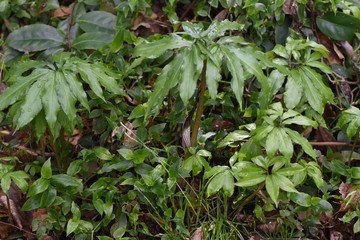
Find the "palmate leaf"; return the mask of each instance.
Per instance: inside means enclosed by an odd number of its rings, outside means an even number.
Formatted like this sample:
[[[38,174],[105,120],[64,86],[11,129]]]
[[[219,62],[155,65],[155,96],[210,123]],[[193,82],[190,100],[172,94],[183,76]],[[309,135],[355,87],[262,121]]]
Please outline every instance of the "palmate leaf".
[[[25,94],[27,89],[32,83],[50,72],[49,71],[48,69],[35,69],[31,74],[26,77],[20,77],[20,79],[15,84],[10,87],[7,88],[0,96],[0,111],[6,108],[10,105],[16,102],[19,98]]]
[[[109,72],[101,63],[96,63],[92,65],[85,61],[71,57],[60,69],[54,71],[55,67],[41,65],[42,68],[38,68],[34,70],[28,76],[19,76],[12,86],[8,87],[0,96],[0,106],[2,110],[12,105],[8,112],[8,116],[13,119],[16,130],[34,121],[34,131],[39,138],[45,131],[46,127],[46,123],[55,139],[58,137],[59,132],[62,127],[71,134],[75,126],[75,121],[77,109],[75,104],[79,101],[86,109],[90,110],[86,94],[81,81],[76,74],[79,73],[83,81],[89,84],[90,88],[94,93],[105,101],[102,86],[107,91],[123,97],[124,91],[121,89],[116,80],[117,75]],[[31,63],[30,66],[40,67]],[[18,71],[20,75],[23,72]]]

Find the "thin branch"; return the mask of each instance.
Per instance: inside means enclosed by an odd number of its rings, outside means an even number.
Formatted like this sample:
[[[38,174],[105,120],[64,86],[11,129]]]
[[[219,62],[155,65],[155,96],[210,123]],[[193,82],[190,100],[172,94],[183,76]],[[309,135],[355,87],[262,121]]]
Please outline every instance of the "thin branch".
[[[17,144],[13,146],[10,147],[15,148],[21,150],[22,150],[26,151],[29,155],[36,156],[42,155],[41,151],[35,151],[23,146]],[[54,153],[50,153],[46,152],[43,154],[47,157],[54,157]],[[9,143],[1,141],[3,142],[1,143],[5,146],[9,147],[10,145]]]
[[[7,225],[13,227],[22,231],[31,235],[36,236],[36,234],[34,234],[34,233],[24,229],[12,224],[1,221],[0,220],[0,224]]]
[[[360,145],[354,145],[350,143],[342,142],[309,142],[311,145],[316,146],[345,146],[360,147]]]

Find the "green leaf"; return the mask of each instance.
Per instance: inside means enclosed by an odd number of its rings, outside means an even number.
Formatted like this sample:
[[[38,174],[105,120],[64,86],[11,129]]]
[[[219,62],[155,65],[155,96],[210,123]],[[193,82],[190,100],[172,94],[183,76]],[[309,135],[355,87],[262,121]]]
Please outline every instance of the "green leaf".
[[[185,50],[182,68],[182,77],[180,81],[180,96],[185,105],[187,105],[189,99],[191,98],[195,91],[197,82],[198,79],[200,74],[203,67],[203,61],[201,58],[200,53],[197,47],[195,45],[191,48],[189,48]]]
[[[58,30],[55,28],[45,24],[33,24],[21,28],[10,33],[6,40],[7,45],[19,51],[26,52],[40,51],[51,48],[58,47],[64,44],[64,36],[60,34]]]
[[[76,221],[72,219],[70,219],[67,224],[66,231],[66,236],[67,236],[73,232],[78,228],[80,221],[81,220]]]
[[[294,184],[286,177],[280,174],[276,173],[273,174],[273,179],[278,185],[282,190],[289,192],[298,192],[295,188]]]
[[[268,135],[266,139],[266,142],[265,147],[268,155],[270,156],[274,156],[274,155],[279,148],[278,134],[279,130],[278,128],[273,128],[273,129]]]
[[[279,187],[279,186],[276,180],[275,180],[273,175],[268,175],[267,177],[266,175],[265,186],[266,184],[266,189],[270,197],[276,205],[277,207],[278,205]]]
[[[277,170],[276,173],[282,175],[287,176],[291,176],[299,173],[305,170],[305,168],[298,166],[300,167],[288,167]]]
[[[222,47],[222,50],[225,54],[226,58],[226,62],[228,69],[231,73],[232,77],[231,83],[231,87],[240,106],[241,109],[242,107],[242,100],[244,84],[245,78],[243,72],[243,67],[237,56],[234,54],[233,49],[225,48],[227,47]]]
[[[55,129],[55,125],[57,122],[57,114],[60,108],[60,107],[56,93],[56,85],[57,81],[55,77],[57,73],[51,72],[48,76],[48,80],[45,84],[44,92],[42,98],[42,103],[44,107],[45,111],[45,117],[49,126],[49,127],[53,134],[54,136]],[[68,99],[60,99],[63,101],[68,101]]]
[[[33,196],[27,199],[27,200],[24,204],[21,209],[23,211],[29,211],[40,208],[41,193],[37,195]]]
[[[226,196],[230,196],[233,194],[234,190],[234,180],[230,170],[225,170],[225,171],[218,174],[210,180],[206,193],[208,197],[216,193],[221,189],[223,189],[224,193]]]
[[[219,143],[218,148],[224,147],[234,142],[240,141],[250,137],[249,133],[245,131],[241,130],[236,130],[230,133]]]
[[[305,152],[314,159],[316,159],[316,154],[309,142],[297,132],[288,128],[285,128],[285,130],[290,137],[292,141],[298,144],[300,144]]]
[[[68,187],[82,187],[81,179],[78,179],[74,177],[69,176],[65,174],[59,174],[57,175],[53,175],[51,179],[51,183],[57,186],[65,188]]]
[[[281,123],[286,124],[296,124],[302,126],[314,126],[312,127],[317,128],[318,126],[317,122],[314,121],[304,116],[295,116],[295,117],[287,119]]]
[[[76,62],[76,63],[79,74],[80,72],[81,77],[84,81],[90,85],[90,87],[97,96],[105,102],[106,101],[103,95],[103,92],[100,85],[98,80],[93,71],[90,64],[79,61]]]
[[[166,51],[170,49],[178,48],[187,47],[191,46],[192,42],[186,40],[175,34],[171,34],[167,36],[166,36],[159,40],[156,40],[152,42],[143,42],[136,46],[133,53],[133,57],[137,57],[141,56],[143,58],[156,58],[160,56]]]
[[[353,167],[350,169],[351,177],[351,178],[358,179],[360,179],[360,167]]]
[[[358,219],[355,223],[353,227],[354,234],[355,233],[356,233],[360,232],[360,218],[358,218]]]
[[[100,84],[108,91],[116,94],[122,96],[126,96],[126,95],[123,89],[120,88],[120,86],[115,79],[115,78],[104,73],[108,73],[111,72],[110,70],[106,68],[104,64],[98,63],[94,63],[96,64],[92,64],[92,66],[93,74],[97,77]]]
[[[50,160],[50,157],[43,165],[41,169],[41,178],[48,179],[52,177],[51,158]]]
[[[226,20],[220,22],[219,20],[212,21],[211,25],[209,26],[207,30],[203,31],[200,35],[203,37],[207,37],[211,40],[212,40],[217,37],[222,36],[224,35],[226,31],[231,30],[241,30],[243,26],[242,24],[236,22],[232,22],[226,19]]]
[[[315,85],[315,79],[309,77],[301,67],[299,70],[299,75],[301,79],[303,88],[304,88],[304,94],[306,97],[311,107],[315,110],[321,114],[322,114],[324,110],[324,106],[326,102],[326,100],[323,95],[322,90],[325,90],[321,88],[319,90]],[[320,82],[321,80],[321,75],[315,73],[314,77],[319,78]],[[294,78],[297,76],[293,76]],[[314,70],[309,70],[312,71]]]
[[[27,94],[25,98],[25,100],[20,109],[20,115],[18,119],[16,121],[16,129],[18,129],[24,126],[30,122],[41,110],[43,106],[42,107],[42,102],[40,97],[38,96],[41,96],[43,92],[47,78],[44,74],[43,76],[34,83],[27,92]],[[52,71],[49,71],[48,74],[52,74]]]
[[[67,82],[72,93],[89,112],[90,110],[90,108],[88,104],[87,96],[84,90],[83,89],[82,83],[79,81],[75,74],[69,71],[63,71],[62,74],[63,72],[66,82]]]
[[[81,35],[74,40],[72,44],[72,47],[79,49],[92,49],[96,50],[101,48],[107,44],[113,41],[115,35],[101,32],[86,32]]]
[[[306,207],[310,207],[311,205],[311,196],[308,194],[300,192],[291,192],[290,195],[290,199],[295,203],[301,206]]]
[[[56,91],[59,103],[60,103],[62,109],[69,119],[71,123],[72,122],[73,122],[76,117],[76,111],[77,111],[75,107],[76,100],[71,91],[69,86],[65,80],[63,75],[62,72],[56,72],[55,78],[56,80]]]
[[[327,12],[322,18],[317,18],[316,21],[317,25],[321,32],[322,32],[326,35],[335,40],[346,41],[352,40],[354,36],[355,32],[359,31],[360,21],[358,18],[346,14],[341,12],[338,12],[335,14],[331,12]]]
[[[50,184],[48,180],[43,178],[39,178],[31,185],[28,192],[27,197],[31,197],[36,195],[45,191],[49,188]]]
[[[77,22],[82,30],[86,32],[98,32],[104,35],[114,35],[115,33],[114,27],[116,24],[116,16],[108,12],[102,11],[91,11],[87,13],[82,15],[77,21]]]
[[[218,85],[218,81],[221,80],[221,76],[222,77],[220,73],[221,69],[221,60],[220,51],[216,50],[213,54],[212,59],[214,59],[214,61],[210,59],[208,59],[206,69],[206,83],[209,90],[210,97],[213,99],[217,98],[216,97]]]
[[[260,183],[265,181],[267,177],[266,175],[262,174],[261,175],[249,176],[242,178],[237,182],[234,184],[237,186],[244,187],[248,187],[260,184]]]
[[[0,111],[4,109],[10,105],[16,102],[19,98],[25,94],[28,87],[29,86],[35,81],[50,73],[50,70],[46,69],[36,69],[29,75],[25,77],[21,77],[17,80],[15,84],[9,87],[3,91],[0,95]]]
[[[55,201],[57,192],[55,188],[51,187],[49,187],[46,191],[41,194],[40,205],[41,208],[46,208],[51,206],[54,202]]]
[[[97,147],[94,151],[95,155],[100,159],[105,160],[111,160],[113,156],[109,151],[109,150],[103,147]]]
[[[10,188],[11,182],[10,174],[6,174],[2,176],[1,180],[0,184],[1,182],[1,188],[7,195]]]
[[[149,114],[154,108],[157,109],[161,106],[163,100],[168,93],[171,88],[175,87],[179,80],[181,76],[181,72],[183,61],[183,54],[181,53],[177,55],[176,55],[174,59],[168,64],[164,67],[160,75],[155,83],[154,90],[154,91],[151,95],[147,104],[147,108],[146,115],[147,117]]]
[[[28,184],[26,180],[25,179],[30,177],[23,171],[15,171],[10,173],[11,178],[20,189],[24,192],[26,192],[27,188],[28,188]]]

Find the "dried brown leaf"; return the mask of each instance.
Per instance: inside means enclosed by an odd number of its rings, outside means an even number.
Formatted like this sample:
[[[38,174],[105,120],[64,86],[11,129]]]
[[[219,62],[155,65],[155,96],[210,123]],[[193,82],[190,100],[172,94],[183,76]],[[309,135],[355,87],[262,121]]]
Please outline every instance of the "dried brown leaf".
[[[296,0],[286,0],[284,3],[283,8],[283,12],[286,14],[292,15],[296,15],[297,13],[298,5]]]
[[[57,8],[53,13],[53,18],[59,18],[70,15],[72,11],[72,8],[70,7],[59,7],[61,8]]]
[[[203,240],[203,234],[202,227],[198,227],[194,233],[191,239],[192,240]]]

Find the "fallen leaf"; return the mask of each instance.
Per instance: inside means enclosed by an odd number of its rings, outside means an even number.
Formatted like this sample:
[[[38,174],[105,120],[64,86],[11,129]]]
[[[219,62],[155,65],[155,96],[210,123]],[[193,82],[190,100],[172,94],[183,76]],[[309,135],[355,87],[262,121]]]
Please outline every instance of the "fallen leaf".
[[[192,239],[190,240],[203,240],[203,236],[202,227],[198,227],[194,233]]]
[[[266,233],[273,233],[277,230],[278,226],[277,222],[275,221],[270,221],[267,223],[261,224],[257,226],[258,229]]]
[[[286,0],[283,5],[283,12],[286,14],[292,15],[296,15],[297,13],[298,5],[296,0]]]
[[[330,233],[330,240],[343,240],[343,236],[340,232],[333,230],[331,230]]]
[[[347,184],[348,183],[341,183],[339,187],[339,192],[341,195],[341,196],[345,201],[342,203],[341,204],[340,210],[344,211],[349,209],[356,205],[360,199],[360,190],[354,190],[355,188],[356,187],[360,185],[355,185],[351,183]],[[347,202],[350,200],[351,200],[351,202]]]
[[[61,8],[57,8],[53,13],[53,18],[59,18],[70,15],[72,11],[72,8],[70,7],[59,7]]]

